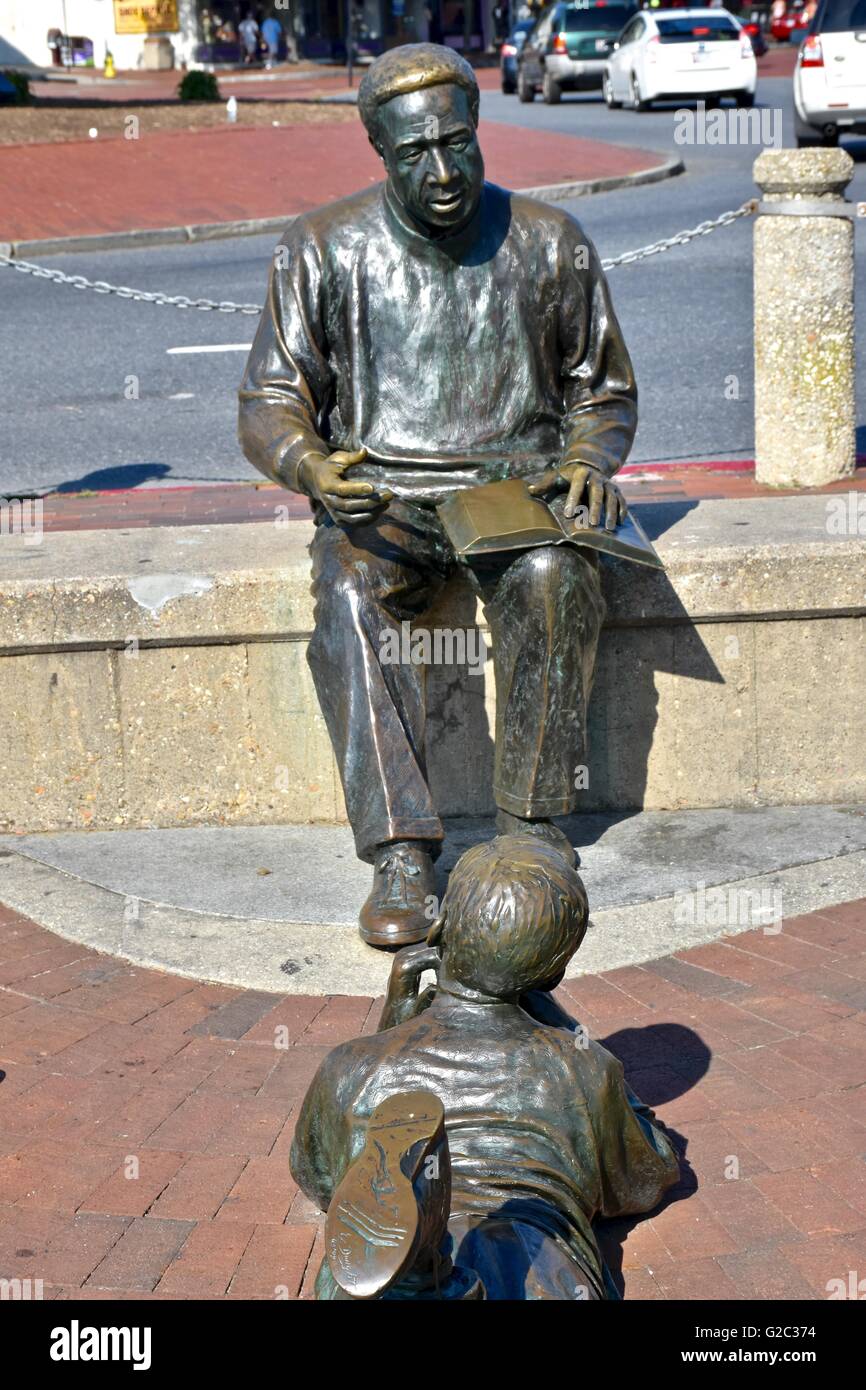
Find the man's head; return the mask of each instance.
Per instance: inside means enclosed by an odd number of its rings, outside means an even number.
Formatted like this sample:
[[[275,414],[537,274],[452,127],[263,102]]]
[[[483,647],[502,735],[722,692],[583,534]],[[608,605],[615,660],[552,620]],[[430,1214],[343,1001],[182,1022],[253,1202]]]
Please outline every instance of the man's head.
[[[388,51],[371,65],[361,82],[358,95],[359,112],[374,147],[383,159],[392,189],[401,206],[426,235],[437,236],[457,231],[470,220],[478,205],[484,178],[484,166],[476,135],[479,101],[478,85],[470,65],[451,48],[427,43],[407,45]]]
[[[451,873],[441,915],[428,939],[438,946],[449,978],[472,990],[503,999],[511,999],[530,989],[554,988],[585,935],[588,916],[587,898],[580,878],[556,847],[530,835],[505,835],[473,847],[463,855]]]

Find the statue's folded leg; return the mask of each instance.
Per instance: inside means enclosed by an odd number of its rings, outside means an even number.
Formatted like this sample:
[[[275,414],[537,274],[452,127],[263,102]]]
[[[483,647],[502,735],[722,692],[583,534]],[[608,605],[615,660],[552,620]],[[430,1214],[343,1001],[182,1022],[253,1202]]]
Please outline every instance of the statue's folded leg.
[[[407,531],[413,551],[398,558],[396,548],[388,545],[384,526],[363,528],[373,549],[335,525],[318,525],[312,547],[315,630],[308,649],[308,660],[338,765],[359,858],[373,863],[376,846],[399,840],[424,840],[436,847],[444,834],[427,786],[424,750],[425,707],[424,668],[402,660],[389,660],[388,633],[400,636],[400,620],[426,608],[442,581],[426,563],[424,537]]]
[[[569,545],[541,546],[521,553],[502,571],[480,571],[477,578],[492,636],[497,697],[494,784],[496,806],[519,817],[547,817],[567,814],[575,808],[578,769],[586,759],[586,712],[592,685],[597,644],[604,613],[598,563],[591,553]]]

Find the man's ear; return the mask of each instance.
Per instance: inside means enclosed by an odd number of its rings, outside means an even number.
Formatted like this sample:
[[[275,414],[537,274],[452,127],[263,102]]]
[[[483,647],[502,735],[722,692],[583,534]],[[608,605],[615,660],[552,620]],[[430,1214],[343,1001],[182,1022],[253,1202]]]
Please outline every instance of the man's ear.
[[[441,949],[444,942],[443,937],[448,915],[443,910],[435,920],[432,925],[426,939],[426,943],[430,946],[434,946]]]

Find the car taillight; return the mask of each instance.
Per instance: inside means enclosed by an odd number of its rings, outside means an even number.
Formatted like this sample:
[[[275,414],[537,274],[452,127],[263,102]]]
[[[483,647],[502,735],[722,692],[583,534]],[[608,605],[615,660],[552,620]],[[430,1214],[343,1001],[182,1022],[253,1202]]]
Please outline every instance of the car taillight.
[[[656,34],[650,37],[647,41],[647,47],[646,54],[648,61],[655,62],[659,56],[658,51],[655,45],[660,45],[661,41],[660,35]]]
[[[509,43],[502,44],[501,52],[502,56],[516,56],[517,52],[517,48],[513,45]]]
[[[751,40],[747,37],[743,37],[740,42],[740,53],[742,58],[747,58],[753,56],[754,52]]]
[[[554,38],[552,51],[556,54],[564,55],[568,52],[567,48],[566,35],[563,33],[559,33]]]
[[[818,36],[810,36],[805,41],[800,51],[799,62],[801,68],[809,68],[824,67],[824,62],[821,41]]]

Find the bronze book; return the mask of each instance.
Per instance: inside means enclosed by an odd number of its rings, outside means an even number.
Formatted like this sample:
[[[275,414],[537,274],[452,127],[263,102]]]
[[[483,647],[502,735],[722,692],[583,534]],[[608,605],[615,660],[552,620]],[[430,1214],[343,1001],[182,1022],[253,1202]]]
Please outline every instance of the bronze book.
[[[509,479],[458,491],[436,509],[457,557],[467,561],[506,551],[567,542],[661,569],[663,564],[640,524],[630,512],[613,532],[603,526],[581,525],[579,519],[559,518],[547,503],[531,495],[524,479]]]

